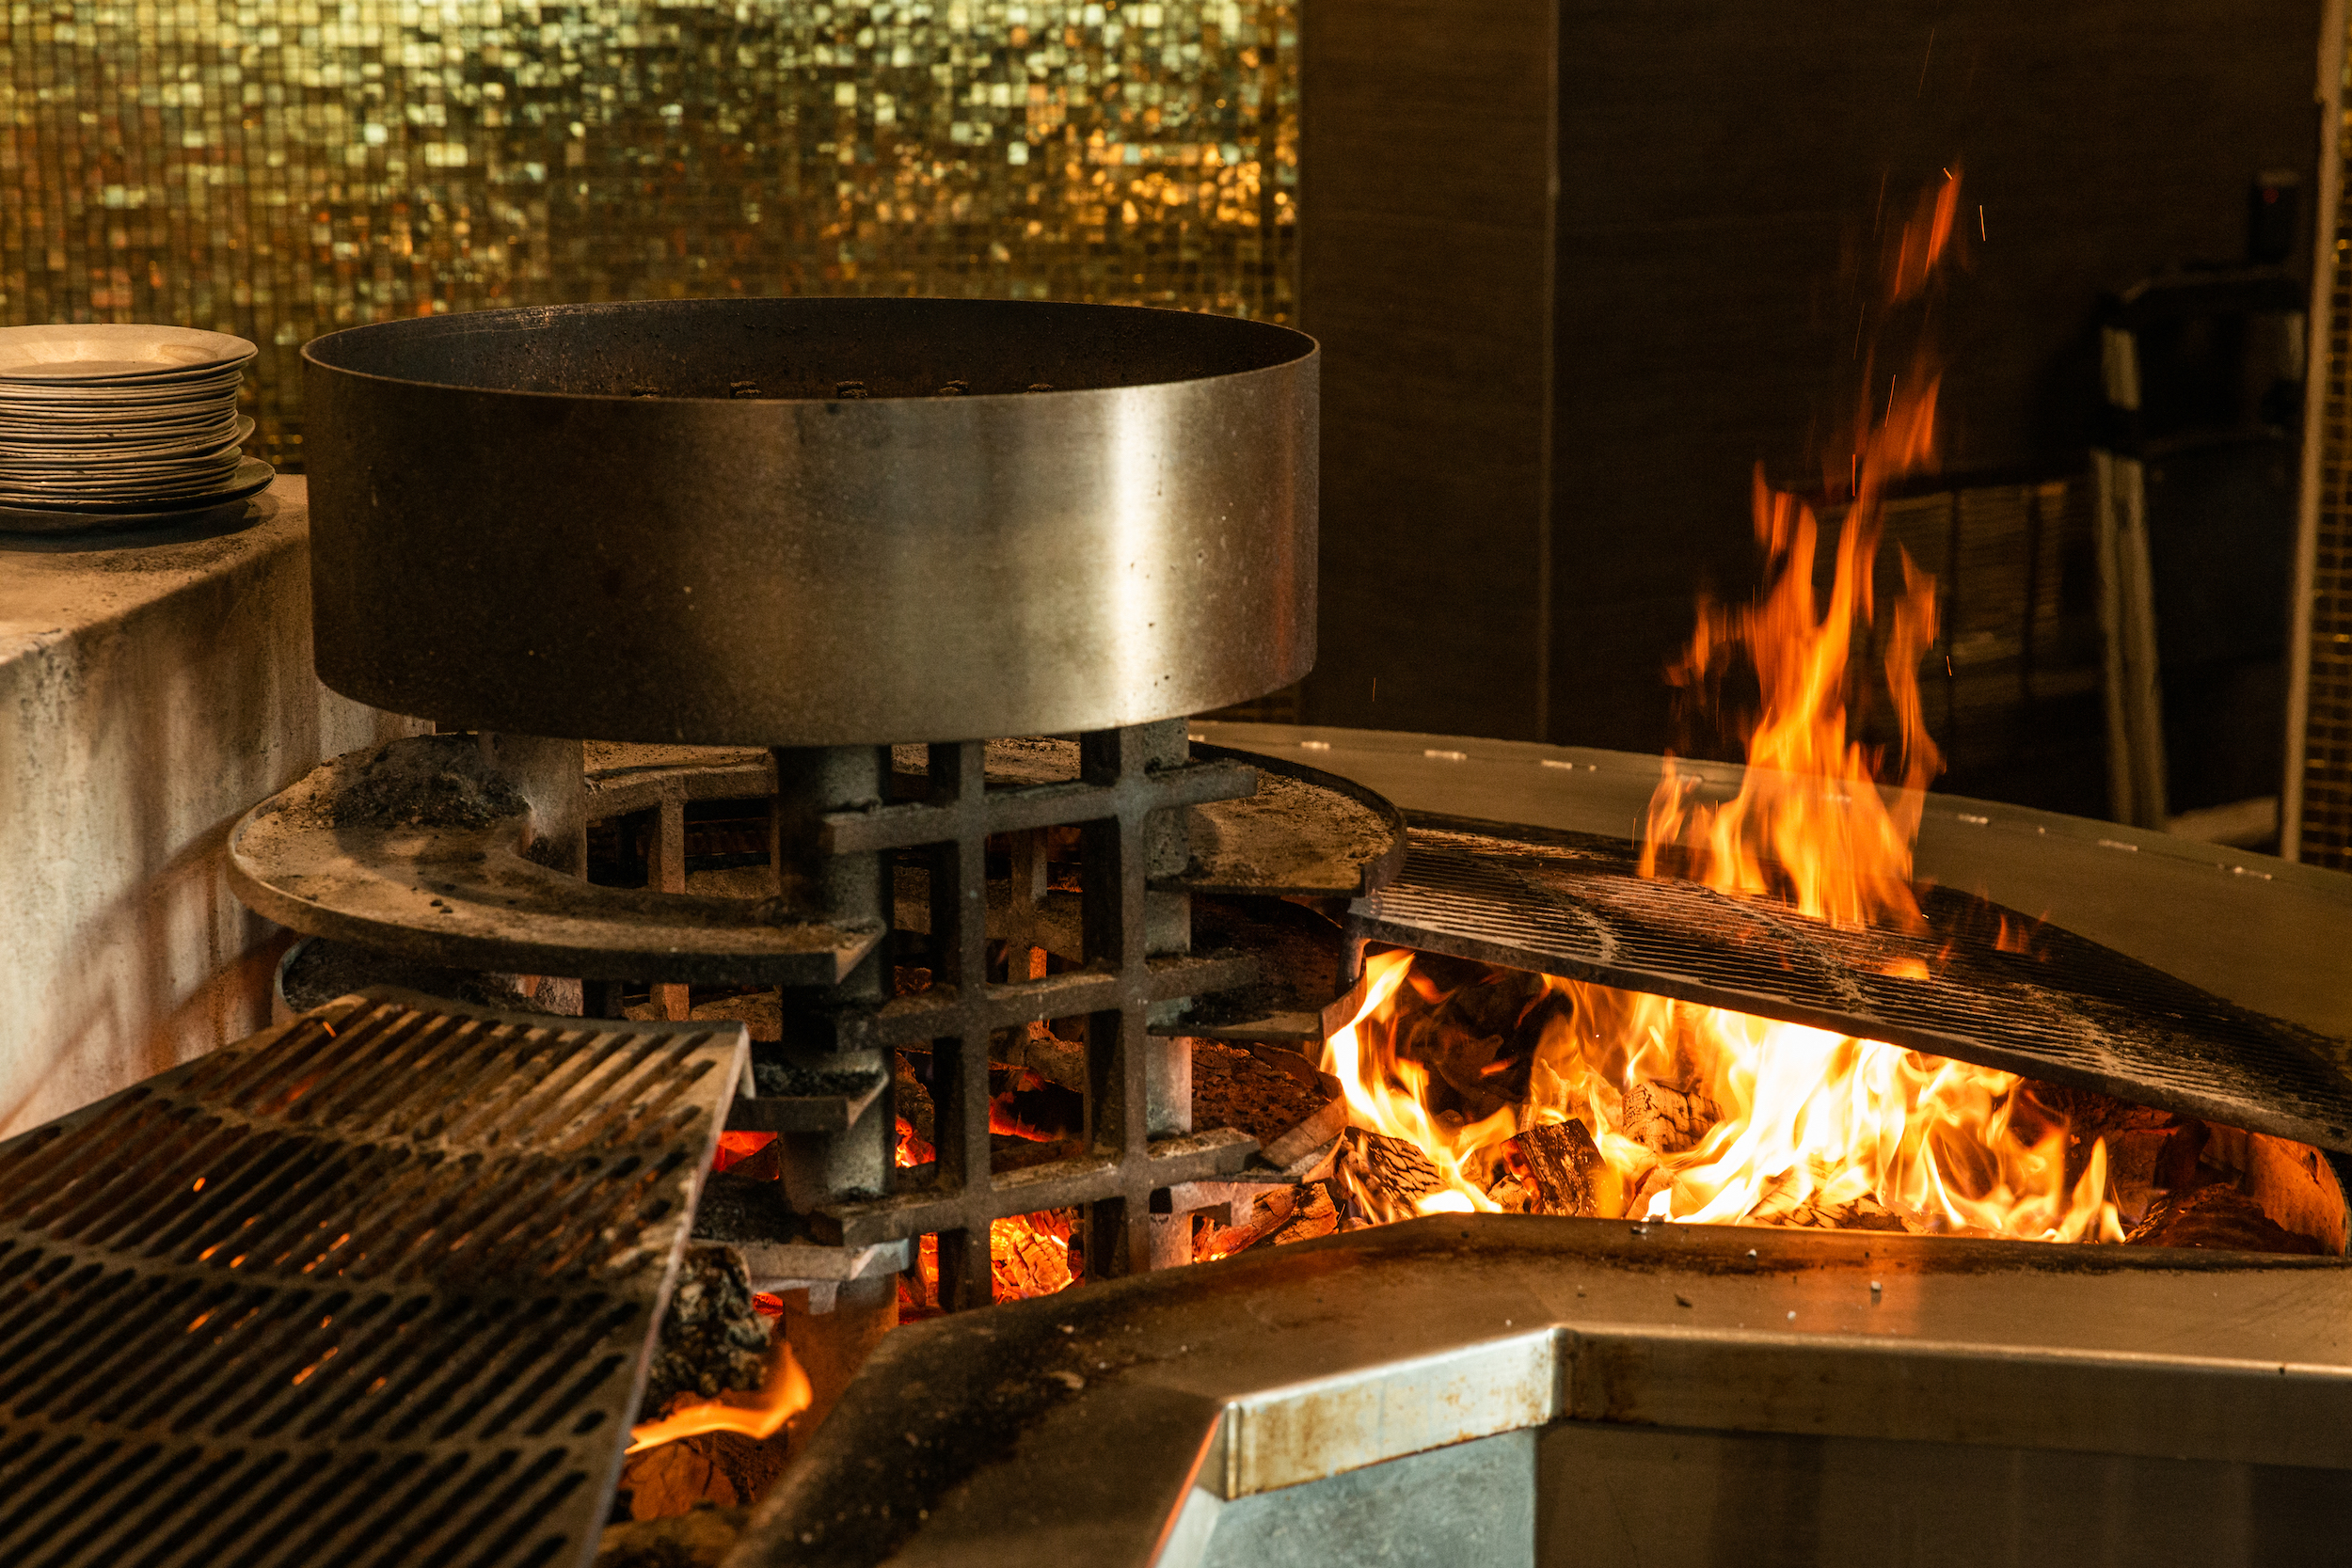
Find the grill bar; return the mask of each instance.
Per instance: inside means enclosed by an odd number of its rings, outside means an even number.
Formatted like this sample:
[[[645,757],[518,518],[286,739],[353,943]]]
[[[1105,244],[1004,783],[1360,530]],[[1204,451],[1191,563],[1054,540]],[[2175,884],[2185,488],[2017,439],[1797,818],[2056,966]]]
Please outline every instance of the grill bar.
[[[339,1001],[0,1145],[0,1559],[15,1566],[140,1563],[539,1565],[587,1561],[616,1475],[650,1340],[747,1047],[739,1025],[561,1024],[377,990]]]
[[[2352,1151],[2352,1046],[2236,1006],[2104,947],[1948,888],[1921,889],[1927,930],[1839,929],[1770,900],[1729,897],[1691,880],[1641,878],[1633,846],[1593,834],[1417,817],[1403,874],[1355,906],[1350,927],[1357,938],[1641,990],[1897,1044],[2344,1151]],[[1923,964],[1929,978],[1903,975]]]

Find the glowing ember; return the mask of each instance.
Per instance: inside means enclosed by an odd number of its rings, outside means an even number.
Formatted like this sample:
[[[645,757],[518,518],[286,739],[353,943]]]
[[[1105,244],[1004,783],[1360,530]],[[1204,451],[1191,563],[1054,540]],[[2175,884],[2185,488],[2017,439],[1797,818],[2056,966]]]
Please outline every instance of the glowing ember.
[[[1061,1209],[1003,1218],[992,1222],[990,1239],[994,1300],[1005,1301],[1056,1293],[1076,1282],[1068,1249],[1077,1220],[1076,1210]],[[925,1234],[918,1243],[916,1274],[922,1281],[927,1302],[917,1302],[902,1281],[900,1306],[902,1317],[924,1311],[938,1299],[937,1238]],[[931,1163],[936,1152],[903,1116],[898,1118],[896,1164],[902,1167]],[[1009,1092],[992,1104],[992,1132],[1005,1132],[1032,1141],[1049,1139],[1054,1135],[1029,1128],[1011,1114]]]
[[[2016,1076],[1788,1023],[1564,980],[1543,981],[1545,1006],[1511,1025],[1541,1031],[1532,1057],[1515,1061],[1486,1041],[1486,1066],[1461,1069],[1516,1078],[1508,1102],[1472,1116],[1433,1110],[1430,1060],[1461,1063],[1463,1035],[1429,1049],[1440,1015],[1457,996],[1406,952],[1374,955],[1359,1016],[1327,1042],[1325,1065],[1345,1085],[1353,1126],[1378,1137],[1358,1143],[1345,1175],[1359,1204],[1375,1216],[1505,1209],[1521,1187],[1505,1143],[1524,1129],[1579,1121],[1596,1164],[1580,1191],[1590,1213],[1698,1222],[1852,1226],[2070,1241],[2122,1240],[2103,1142],[2069,1180],[2067,1126],[2028,1101]],[[1689,878],[1733,895],[1772,898],[1839,926],[1921,927],[1910,873],[1924,789],[1942,763],[1924,728],[1916,666],[1935,637],[1935,581],[1903,554],[1901,593],[1880,626],[1872,580],[1885,487],[1931,458],[1938,381],[1924,356],[1884,383],[1871,376],[1851,451],[1834,471],[1852,491],[1824,603],[1816,589],[1817,520],[1807,505],[1756,480],[1753,518],[1768,566],[1765,591],[1747,608],[1701,604],[1697,631],[1673,678],[1708,703],[1742,666],[1753,672],[1761,701],[1744,734],[1748,769],[1737,799],[1708,803],[1670,758],[1647,816],[1643,874]],[[1956,177],[1928,195],[1886,259],[1884,304],[1915,297],[1948,253],[1960,189]],[[1890,756],[1862,744],[1849,715],[1872,679],[1867,654],[1873,633],[1899,737]],[[1928,966],[1913,958],[1889,973],[1924,981]],[[1446,1096],[1478,1107],[1492,1095]]]

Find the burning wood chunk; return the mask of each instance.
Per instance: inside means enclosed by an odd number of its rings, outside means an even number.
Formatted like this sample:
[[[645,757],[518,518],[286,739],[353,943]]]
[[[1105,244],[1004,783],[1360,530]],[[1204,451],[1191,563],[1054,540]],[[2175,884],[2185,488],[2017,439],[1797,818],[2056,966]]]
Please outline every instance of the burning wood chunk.
[[[1348,1134],[1355,1142],[1356,1164],[1392,1204],[1410,1212],[1415,1198],[1444,1190],[1446,1183],[1438,1169],[1418,1147],[1406,1142],[1355,1127]]]
[[[2127,1243],[2151,1245],[2315,1256],[2323,1250],[2317,1241],[2284,1229],[2267,1216],[2254,1199],[2227,1183],[2215,1182],[2185,1193],[2171,1193],[2156,1202],[2146,1219],[2126,1235]]]
[[[1280,1245],[1330,1234],[1337,1228],[1340,1218],[1339,1210],[1327,1184],[1318,1182],[1302,1189],[1303,1200],[1295,1208],[1292,1218],[1270,1237],[1268,1244]]]
[[[1250,1199],[1246,1212],[1235,1212],[1235,1224],[1226,1227],[1209,1226],[1195,1241],[1195,1261],[1204,1261],[1232,1256],[1277,1233],[1288,1225],[1298,1208],[1299,1193],[1296,1188],[1279,1187]]]
[[[1322,1109],[1327,1101],[1320,1086],[1258,1059],[1250,1052],[1204,1038],[1192,1041],[1193,1124],[1196,1131],[1232,1127],[1258,1139],[1262,1146],[1270,1145]]]
[[[1624,1129],[1627,1135],[1661,1155],[1677,1154],[1693,1148],[1719,1117],[1718,1110],[1697,1086],[1687,1089],[1645,1080],[1637,1082],[1624,1093],[1623,1104]]]
[[[1527,1192],[1527,1212],[1589,1217],[1613,1212],[1613,1198],[1621,1198],[1620,1182],[1606,1164],[1584,1123],[1572,1119],[1527,1128],[1505,1145],[1524,1169],[1515,1169]]]
[[[687,1248],[660,1332],[641,1406],[641,1418],[650,1419],[679,1394],[708,1400],[728,1389],[753,1390],[760,1387],[771,1346],[768,1322],[755,1307],[747,1267],[740,1252],[724,1245],[696,1245]]]

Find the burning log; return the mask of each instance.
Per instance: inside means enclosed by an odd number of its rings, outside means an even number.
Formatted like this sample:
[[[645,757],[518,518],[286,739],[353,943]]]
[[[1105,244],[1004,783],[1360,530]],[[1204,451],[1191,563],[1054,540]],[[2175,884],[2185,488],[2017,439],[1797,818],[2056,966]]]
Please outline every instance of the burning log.
[[[1527,1193],[1527,1212],[1548,1214],[1590,1217],[1613,1212],[1613,1198],[1621,1200],[1620,1181],[1609,1168],[1584,1123],[1572,1119],[1527,1128],[1506,1144],[1506,1156]]]
[[[744,1260],[732,1247],[697,1245],[687,1250],[660,1334],[621,1480],[618,1505],[638,1521],[684,1513],[705,1503],[729,1507],[750,1505],[783,1468],[786,1443],[778,1429],[810,1403],[810,1382],[782,1338],[773,1336],[755,1305]]]
[[[2185,1193],[2169,1193],[2154,1204],[2146,1219],[2127,1234],[2126,1243],[2150,1245],[2299,1255],[2319,1255],[2325,1250],[2317,1241],[2283,1228],[2269,1217],[2256,1200],[2227,1183],[2216,1182]]]
[[[1266,1147],[1325,1110],[1327,1097],[1311,1073],[1292,1073],[1260,1059],[1249,1051],[1198,1038],[1191,1043],[1193,1126],[1197,1131],[1228,1126],[1248,1133]]]
[[[1415,1199],[1443,1192],[1447,1186],[1439,1170],[1419,1148],[1403,1140],[1358,1128],[1350,1130],[1356,1164],[1391,1206],[1412,1213]]]
[[[1268,1244],[1280,1245],[1330,1234],[1339,1227],[1340,1212],[1327,1183],[1318,1182],[1298,1190],[1304,1197],[1295,1208],[1292,1218],[1270,1237]]]
[[[1277,1233],[1289,1224],[1298,1208],[1299,1189],[1284,1187],[1271,1190],[1250,1200],[1248,1212],[1237,1216],[1239,1223],[1227,1227],[1208,1226],[1195,1243],[1195,1260],[1203,1261],[1232,1256]]]
[[[1624,1131],[1628,1136],[1661,1155],[1678,1154],[1694,1147],[1721,1115],[1700,1087],[1682,1088],[1644,1079],[1626,1090],[1623,1101]]]

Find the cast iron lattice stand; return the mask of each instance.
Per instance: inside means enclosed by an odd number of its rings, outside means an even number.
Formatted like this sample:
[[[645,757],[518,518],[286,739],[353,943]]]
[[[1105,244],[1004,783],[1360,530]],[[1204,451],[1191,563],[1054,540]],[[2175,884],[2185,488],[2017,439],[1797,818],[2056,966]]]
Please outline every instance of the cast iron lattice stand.
[[[931,988],[889,999],[882,950],[870,954],[839,988],[787,1006],[786,1053],[803,1071],[890,1074],[892,1049],[924,1045],[936,1062],[936,1164],[893,1173],[896,1117],[888,1089],[841,1132],[787,1132],[787,1195],[824,1239],[852,1248],[938,1233],[942,1304],[967,1307],[991,1298],[990,1223],[998,1218],[1062,1206],[1087,1206],[1086,1270],[1098,1276],[1142,1267],[1150,1257],[1152,1198],[1197,1180],[1237,1171],[1256,1143],[1233,1131],[1190,1132],[1187,1042],[1151,1032],[1176,1020],[1191,994],[1244,984],[1255,971],[1248,958],[1189,956],[1187,897],[1152,885],[1183,873],[1188,852],[1181,808],[1250,794],[1254,770],[1230,762],[1190,762],[1182,721],[1090,734],[1080,739],[1078,778],[1066,782],[989,788],[979,741],[929,746],[924,799],[884,805],[890,753],[875,747],[777,752],[778,863],[817,900],[807,914],[842,926],[888,921],[893,856],[919,849],[930,863]],[[1087,1019],[1084,1153],[999,1175],[990,1169],[988,1049],[996,1031],[1078,1015]],[[1084,966],[1057,974],[992,984],[987,977],[987,841],[1004,834],[1017,843],[1014,899],[1036,903],[1048,828],[1081,828]]]

